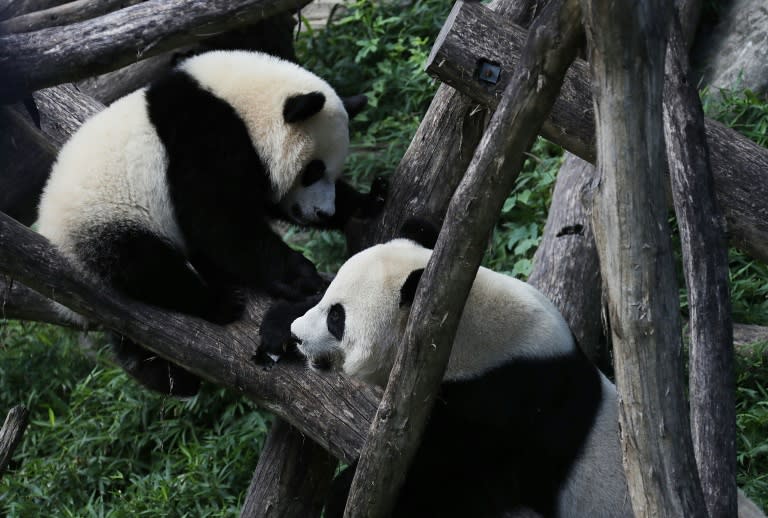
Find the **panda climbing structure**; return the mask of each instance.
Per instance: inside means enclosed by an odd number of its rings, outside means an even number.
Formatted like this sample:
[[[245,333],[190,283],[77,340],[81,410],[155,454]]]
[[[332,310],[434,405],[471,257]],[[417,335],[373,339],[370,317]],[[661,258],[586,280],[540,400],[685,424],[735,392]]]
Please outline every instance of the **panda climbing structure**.
[[[548,299],[528,284],[480,267],[461,317],[447,369],[427,429],[402,489],[393,517],[507,517],[526,509],[547,517],[627,517],[632,515],[620,454],[617,424],[617,396],[613,385],[583,356],[562,316]],[[360,252],[343,265],[320,301],[289,326],[293,337],[311,367],[337,369],[362,380],[382,386],[387,382],[405,326],[418,281],[432,251],[409,239],[398,239]],[[341,516],[352,473],[350,468],[336,479],[336,489],[326,508],[326,517]]]
[[[271,228],[270,221],[276,218],[324,228],[341,228],[351,216],[365,217],[383,204],[383,183],[377,182],[369,195],[360,194],[339,179],[348,148],[348,119],[366,104],[363,95],[342,100],[325,81],[297,65],[261,53],[242,51],[215,51],[192,57],[146,88],[123,97],[85,123],[61,150],[46,186],[39,207],[39,229],[81,272],[144,302],[225,324],[239,318],[244,306],[243,286],[290,299],[319,291],[325,286],[311,262],[289,248]],[[124,339],[117,344],[118,361],[142,383],[157,390],[178,395],[195,394],[199,379]],[[61,308],[74,320],[83,320]]]

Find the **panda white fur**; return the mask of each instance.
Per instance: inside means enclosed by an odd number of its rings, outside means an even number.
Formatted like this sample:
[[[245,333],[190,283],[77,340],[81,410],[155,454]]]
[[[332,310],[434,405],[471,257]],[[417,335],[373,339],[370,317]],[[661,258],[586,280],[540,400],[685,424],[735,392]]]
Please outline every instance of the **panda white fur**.
[[[617,517],[632,516],[619,447],[616,392],[613,385],[581,354],[564,319],[550,301],[528,284],[481,267],[470,293],[459,326],[441,389],[421,445],[402,490],[393,516],[487,517],[512,516],[529,509],[543,516],[576,517]],[[343,265],[318,304],[292,323],[291,329],[299,349],[313,368],[333,368],[376,385],[385,385],[404,330],[418,280],[432,252],[409,239],[398,239],[360,252]],[[352,471],[348,470],[337,479],[335,494],[328,503],[326,516],[341,516]]]
[[[291,299],[321,290],[324,285],[311,262],[289,248],[269,226],[275,217],[320,227],[341,228],[352,215],[364,215],[382,204],[382,185],[368,195],[360,194],[339,179],[348,148],[348,119],[366,103],[363,95],[342,100],[325,81],[295,64],[261,53],[242,51],[212,51],[188,59],[149,86],[125,96],[85,123],[61,150],[44,191],[39,208],[39,230],[86,275],[108,283],[132,297],[165,308],[192,314],[223,324],[238,319],[244,303],[240,288],[246,286]],[[196,392],[198,379],[125,340],[118,347],[118,359],[129,372],[151,388],[180,395]]]

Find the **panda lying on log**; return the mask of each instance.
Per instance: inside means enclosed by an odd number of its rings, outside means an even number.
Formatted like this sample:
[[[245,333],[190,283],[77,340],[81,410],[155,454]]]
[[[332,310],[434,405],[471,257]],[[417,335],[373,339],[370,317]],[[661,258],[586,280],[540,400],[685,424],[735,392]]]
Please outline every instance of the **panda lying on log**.
[[[321,291],[326,286],[312,263],[286,245],[270,226],[271,219],[282,218],[301,225],[340,229],[352,217],[368,218],[382,208],[386,183],[376,180],[369,194],[361,194],[339,179],[349,145],[348,120],[365,106],[365,96],[341,99],[325,81],[295,64],[261,53],[241,51],[213,51],[190,58],[155,82],[120,99],[85,123],[61,150],[44,191],[39,208],[39,230],[84,274],[143,302],[197,316],[222,325],[240,318],[245,304],[243,288],[257,289],[282,298],[296,299]],[[197,393],[200,379],[124,338],[115,343],[117,361],[144,386],[163,392],[185,397]],[[79,324],[83,319],[62,307],[60,311]]]
[[[462,314],[445,376],[420,447],[411,466],[394,511],[395,517],[504,517],[526,508],[547,517],[628,517],[632,515],[619,444],[616,391],[612,383],[601,374],[580,351],[566,322],[551,302],[529,284],[480,267]],[[277,350],[279,342],[293,341],[313,369],[335,369],[370,383],[385,386],[403,335],[419,279],[429,259],[436,235],[428,239],[422,228],[407,233],[411,239],[399,239],[361,251],[344,264],[320,300],[287,328],[274,327],[286,321],[288,306],[275,306],[264,319],[262,331],[263,346]],[[337,477],[324,516],[341,518],[354,471],[352,466]]]

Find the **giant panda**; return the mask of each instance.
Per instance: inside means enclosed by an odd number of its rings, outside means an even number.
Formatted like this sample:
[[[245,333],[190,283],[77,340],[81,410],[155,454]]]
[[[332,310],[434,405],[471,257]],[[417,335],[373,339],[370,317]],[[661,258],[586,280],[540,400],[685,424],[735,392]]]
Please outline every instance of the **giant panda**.
[[[529,284],[480,267],[461,317],[449,361],[423,440],[411,466],[392,516],[402,517],[507,517],[534,514],[547,517],[627,517],[632,515],[620,451],[615,387],[581,353],[566,322],[549,300]],[[406,324],[417,285],[432,251],[413,240],[400,238],[362,251],[345,262],[318,303],[290,325],[293,340],[312,369],[336,369],[365,382],[385,386]],[[325,512],[328,517],[341,516],[353,473],[351,467],[338,476]]]
[[[368,195],[361,194],[339,179],[349,145],[348,120],[366,104],[364,95],[343,99],[322,79],[293,63],[261,53],[245,51],[213,51],[189,58],[148,86],[123,97],[86,122],[61,149],[39,204],[38,229],[85,275],[146,303],[225,324],[237,319],[244,308],[243,287],[259,290],[284,298],[299,298],[326,287],[311,262],[287,246],[270,226],[279,217],[298,224],[340,229],[351,216],[367,217],[381,207],[385,185],[378,181]],[[117,359],[127,371],[151,389],[182,396],[195,394],[199,379],[125,339],[116,344]],[[71,319],[83,323],[80,317],[62,309]]]

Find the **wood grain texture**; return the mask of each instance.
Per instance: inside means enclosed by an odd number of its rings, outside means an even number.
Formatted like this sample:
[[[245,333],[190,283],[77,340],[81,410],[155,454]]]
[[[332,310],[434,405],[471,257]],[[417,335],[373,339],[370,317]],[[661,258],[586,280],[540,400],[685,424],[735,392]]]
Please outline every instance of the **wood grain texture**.
[[[685,42],[676,18],[671,25],[665,65],[664,103],[663,108],[667,160],[679,233],[690,316],[689,375],[689,396],[691,411],[691,431],[698,470],[709,516],[726,518],[737,515],[735,379],[728,260],[725,236],[725,222],[715,198],[714,185],[704,127],[704,117],[697,88],[689,80],[691,74]]]
[[[0,106],[0,210],[26,225],[32,224],[37,218],[37,206],[40,193],[47,179],[50,168],[55,158],[56,149],[41,130],[37,128],[23,106]]]
[[[41,130],[45,133],[56,148],[60,148],[87,119],[104,109],[104,105],[92,98],[82,93],[78,88],[71,84],[65,84],[54,87],[43,89],[36,92],[32,96],[40,114]]]
[[[558,173],[547,219],[542,237],[533,259],[533,269],[527,281],[548,297],[564,316],[582,349],[589,358],[603,369],[610,368],[610,360],[605,349],[605,341],[601,324],[601,281],[598,257],[591,222],[591,200],[596,187],[593,183],[596,174],[593,166],[575,155],[568,153]]]
[[[670,242],[664,186],[664,146],[662,120],[662,96],[668,11],[663,0],[638,3],[627,0],[582,0],[593,80],[597,126],[599,188],[594,206],[594,230],[599,254],[613,344],[623,458],[634,515],[676,518],[708,516],[697,474],[684,391],[677,289]]]
[[[267,18],[281,12],[298,9],[309,0],[148,0],[141,3],[94,19],[72,24],[65,27],[43,29],[33,32],[0,37],[0,76],[7,78],[0,83],[0,102],[14,101],[34,90],[76,80],[117,69],[136,61],[137,57],[148,57]]]
[[[253,476],[240,516],[244,518],[307,518],[320,516],[327,492],[337,463],[336,459],[295,428],[281,420],[277,419],[270,430],[266,444],[260,455],[258,466]]]
[[[718,203],[726,217],[730,243],[760,260],[768,263],[768,154],[768,150],[759,146],[747,138],[717,122],[705,118],[705,128]],[[475,29],[464,38],[444,38],[426,70],[487,108],[495,109],[500,95],[506,86],[519,56],[519,49],[526,32],[495,15],[479,3],[460,12],[454,23],[465,26],[464,17],[471,17],[482,29]],[[593,164],[595,160],[595,127],[588,67],[585,61],[576,60],[569,71],[559,97],[540,134]],[[474,74],[477,62],[482,58],[500,63],[501,69],[500,81],[491,88],[481,85]],[[483,49],[483,53],[475,52],[475,48]]]
[[[391,513],[411,459],[417,449],[448,360],[459,317],[481,261],[487,239],[522,164],[524,154],[529,148],[556,97],[566,71],[575,56],[577,39],[580,34],[579,8],[576,0],[555,0],[535,19],[519,70],[491,120],[465,175],[451,200],[437,244],[420,282],[405,332],[384,394],[359,461],[345,510],[345,517],[385,517]],[[457,2],[451,16],[464,7],[463,2]]]
[[[4,474],[12,455],[20,442],[26,429],[28,422],[28,410],[24,407],[20,405],[10,410],[0,431],[0,478]]]
[[[0,22],[0,34],[5,34],[27,32],[55,26],[61,26],[96,17],[115,10],[142,2],[143,0],[75,0],[61,5],[50,7],[46,9],[28,13]]]
[[[47,9],[67,2],[70,0],[6,0],[0,4],[0,20],[3,20],[36,11]]]
[[[141,343],[164,358],[170,359],[205,379],[243,394],[291,423],[336,456],[349,462],[356,458],[379,400],[380,391],[336,374],[318,374],[298,364],[278,364],[269,369],[253,364],[252,357],[258,345],[258,324],[270,301],[255,296],[248,319],[226,327],[216,326],[199,319],[180,314],[165,312],[120,296],[105,287],[86,283],[43,238],[0,212],[0,273],[37,291],[65,305],[89,319]]]

